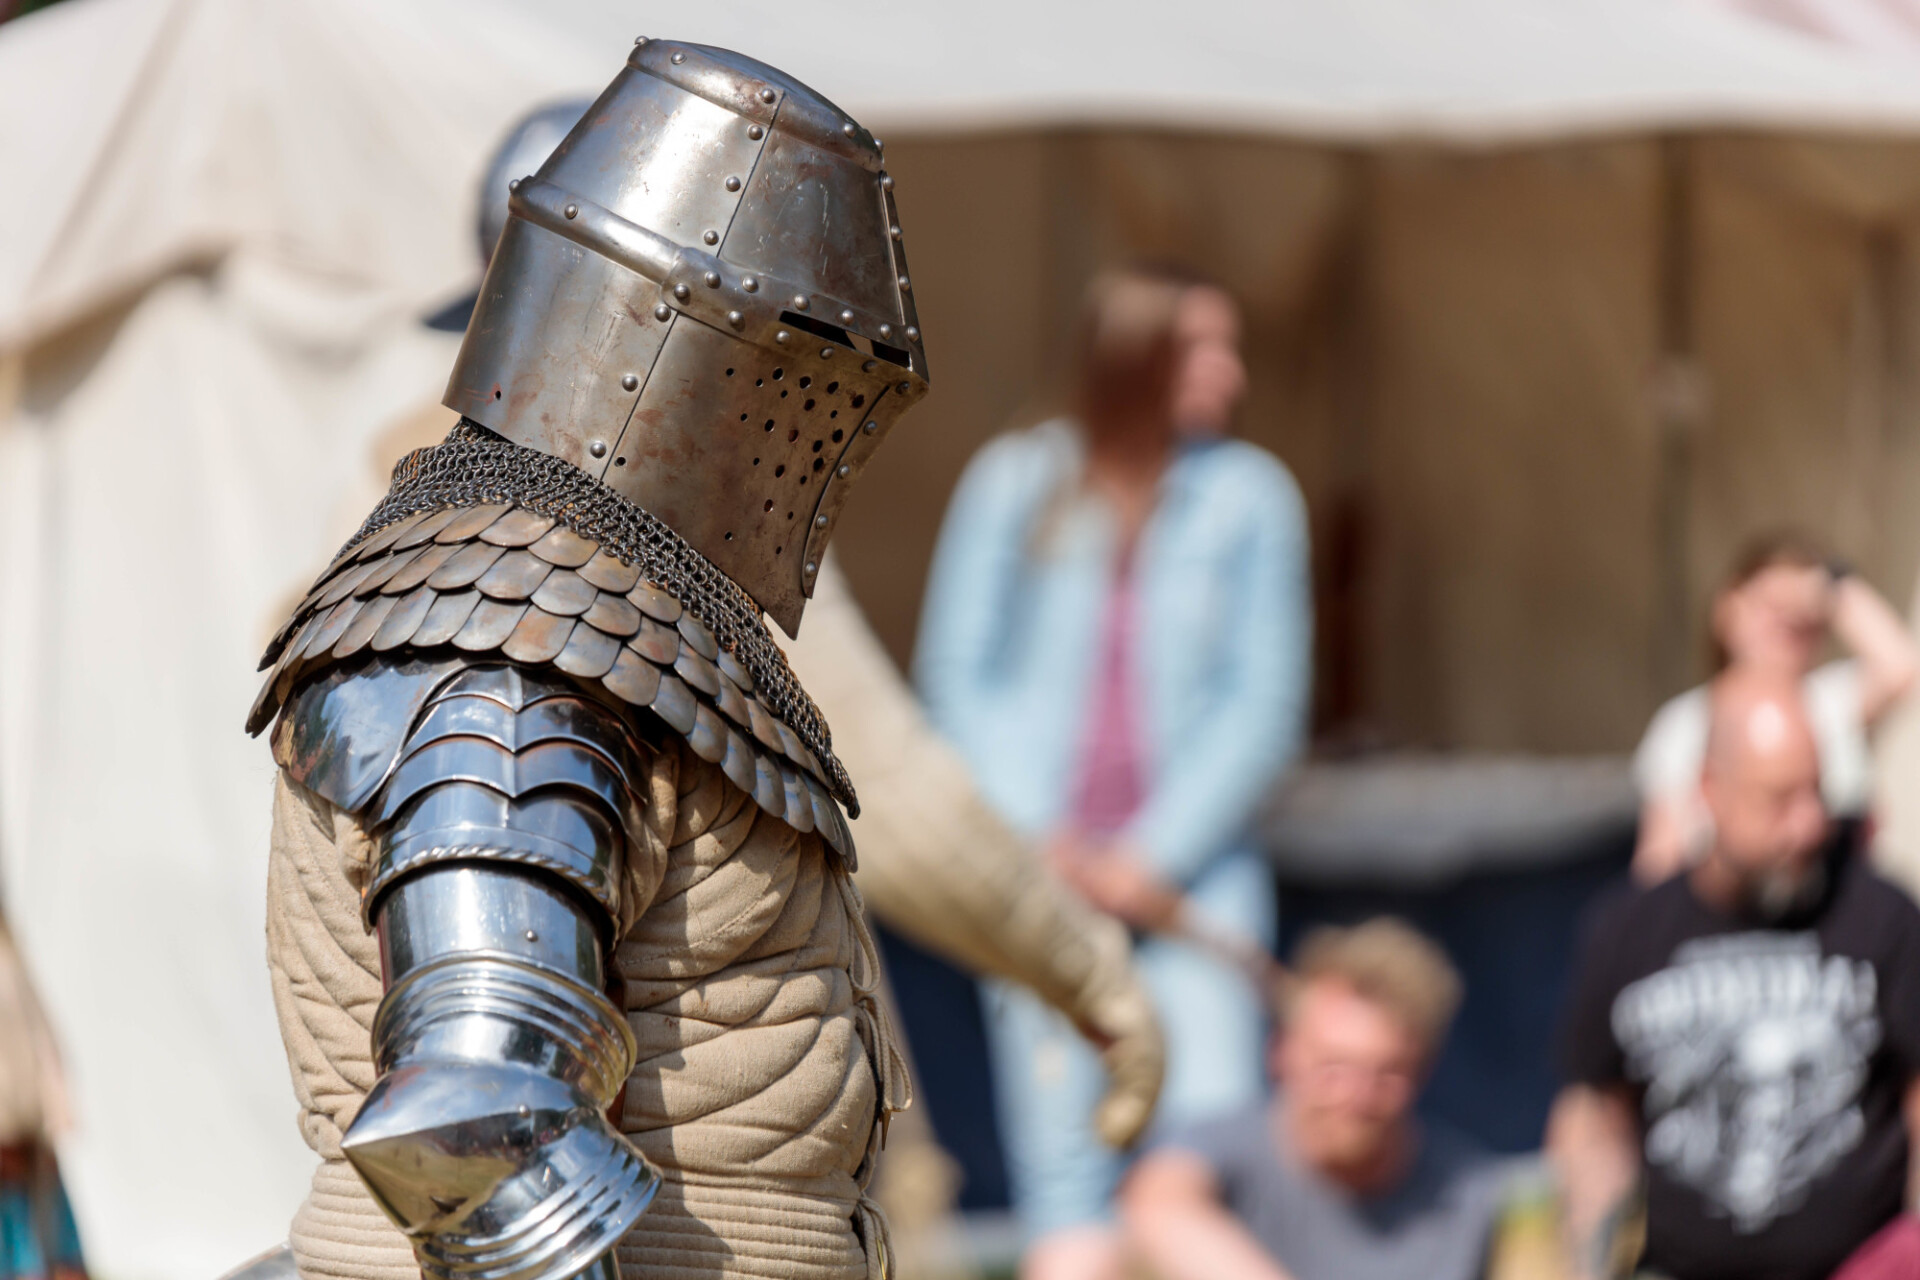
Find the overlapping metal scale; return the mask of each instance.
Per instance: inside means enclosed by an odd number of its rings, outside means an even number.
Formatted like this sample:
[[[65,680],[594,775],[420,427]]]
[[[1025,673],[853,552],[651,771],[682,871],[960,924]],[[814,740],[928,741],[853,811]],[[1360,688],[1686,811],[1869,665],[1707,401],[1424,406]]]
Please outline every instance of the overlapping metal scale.
[[[513,505],[499,503],[417,512],[352,546],[329,568],[272,642],[264,660],[273,666],[249,719],[250,733],[268,725],[301,679],[355,654],[448,646],[479,656],[496,654],[530,667],[549,666],[581,680],[597,681],[626,704],[651,711],[767,811],[802,832],[818,830],[837,851],[851,858],[852,839],[821,762],[756,692],[754,678],[675,598],[641,578],[641,572],[555,520]]]

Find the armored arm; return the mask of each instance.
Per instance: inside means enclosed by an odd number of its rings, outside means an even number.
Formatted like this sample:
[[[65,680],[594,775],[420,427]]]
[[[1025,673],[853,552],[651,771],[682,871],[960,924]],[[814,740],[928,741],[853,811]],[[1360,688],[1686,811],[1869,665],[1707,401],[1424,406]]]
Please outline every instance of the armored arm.
[[[905,936],[973,973],[1020,982],[1058,1009],[1101,1047],[1109,1081],[1095,1120],[1102,1137],[1118,1148],[1134,1142],[1150,1120],[1164,1071],[1164,1045],[1155,1012],[1133,964],[1125,929],[1085,905],[1045,871],[1038,858],[991,810],[958,755],[940,740],[872,632],[831,557],[820,574],[806,632],[793,646],[789,658],[834,724],[839,751],[869,780],[859,887],[876,918]]]
[[[376,847],[364,901],[380,944],[385,990],[371,1033],[378,1079],[343,1138],[343,1151],[381,1207],[410,1238],[423,1273],[433,1280],[555,1280],[585,1272],[610,1280],[618,1274],[611,1249],[651,1200],[659,1177],[606,1117],[634,1062],[633,1034],[605,994],[605,963],[629,890],[622,864],[640,833],[643,751],[627,719],[564,679],[507,665],[473,666],[454,661],[373,666],[319,681],[289,706],[296,775],[361,817]]]

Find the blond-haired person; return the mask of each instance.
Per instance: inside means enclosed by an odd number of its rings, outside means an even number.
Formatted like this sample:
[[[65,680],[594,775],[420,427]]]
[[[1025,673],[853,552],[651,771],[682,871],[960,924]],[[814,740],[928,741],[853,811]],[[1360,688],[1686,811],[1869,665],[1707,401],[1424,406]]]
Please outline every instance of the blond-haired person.
[[[1381,918],[1349,929],[1324,928],[1308,936],[1296,956],[1298,980],[1283,1027],[1273,1040],[1269,1066],[1278,1086],[1271,1101],[1196,1127],[1162,1144],[1139,1162],[1122,1189],[1122,1211],[1130,1242],[1162,1280],[1464,1280],[1482,1274],[1502,1193],[1499,1167],[1458,1135],[1415,1121],[1414,1105],[1460,999],[1460,980],[1438,947],[1399,921]]]

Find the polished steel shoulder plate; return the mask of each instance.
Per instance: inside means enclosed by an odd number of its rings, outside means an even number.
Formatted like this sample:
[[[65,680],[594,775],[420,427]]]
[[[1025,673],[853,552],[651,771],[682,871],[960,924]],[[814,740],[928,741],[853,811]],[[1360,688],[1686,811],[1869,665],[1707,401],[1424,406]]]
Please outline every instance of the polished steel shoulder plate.
[[[274,735],[276,759],[298,779],[344,807],[357,808],[397,763],[400,736],[455,669],[501,661],[569,688],[590,683],[619,705],[649,711],[771,814],[802,832],[817,831],[851,864],[855,852],[851,832],[827,785],[832,773],[760,696],[752,675],[670,596],[640,579],[636,570],[551,519],[505,504],[418,513],[349,548],[321,578],[267,651],[272,666],[247,727],[257,734],[284,708]]]
[[[366,813],[380,850],[364,896],[371,912],[385,891],[407,874],[436,862],[514,862],[556,875],[604,906],[611,921],[622,918],[622,853],[644,839],[643,810],[647,751],[625,716],[566,679],[504,664],[463,669],[433,693]]]

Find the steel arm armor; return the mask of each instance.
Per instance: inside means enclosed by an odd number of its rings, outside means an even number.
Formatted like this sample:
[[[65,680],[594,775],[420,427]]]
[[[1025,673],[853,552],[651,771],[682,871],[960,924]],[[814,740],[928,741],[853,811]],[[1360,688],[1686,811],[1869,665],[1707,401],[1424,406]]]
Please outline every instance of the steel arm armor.
[[[435,1280],[555,1280],[590,1270],[604,1280],[618,1275],[610,1250],[652,1199],[659,1176],[613,1127],[606,1115],[632,1068],[636,1048],[629,1027],[604,994],[606,957],[622,912],[624,851],[639,836],[645,748],[626,719],[564,678],[454,658],[440,663],[375,663],[314,684],[295,699],[296,777],[361,816],[377,849],[364,900],[379,941],[386,989],[371,1036],[378,1080],[342,1139],[343,1152],[386,1213],[410,1236],[423,1274]]]

